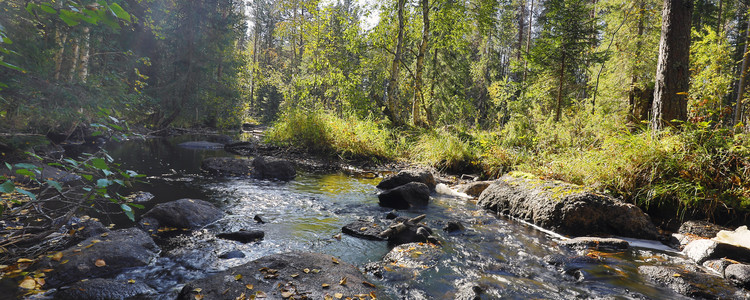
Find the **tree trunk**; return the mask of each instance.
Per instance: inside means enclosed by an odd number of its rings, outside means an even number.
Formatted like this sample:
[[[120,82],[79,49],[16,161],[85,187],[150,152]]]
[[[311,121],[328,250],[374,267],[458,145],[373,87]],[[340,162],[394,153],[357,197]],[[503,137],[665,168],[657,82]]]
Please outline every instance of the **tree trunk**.
[[[521,60],[524,41],[525,13],[526,1],[520,1],[520,9],[518,19],[518,42],[517,49],[516,58],[519,62]]]
[[[424,106],[423,77],[424,60],[429,40],[430,25],[429,16],[429,0],[421,0],[423,17],[423,31],[422,40],[419,47],[419,53],[418,51],[416,66],[415,91],[412,108],[412,112],[413,124],[416,126],[425,125],[421,118],[420,112],[420,108]]]
[[[673,120],[683,121],[687,120],[687,94],[689,87],[689,55],[692,11],[693,5],[691,0],[665,0],[662,15],[662,26],[655,86],[651,125],[653,130],[659,130],[666,126],[678,126]]]
[[[64,56],[65,49],[65,45],[68,37],[67,33],[61,33],[59,29],[56,32],[55,40],[59,47],[59,51],[56,52],[54,58],[55,63],[54,78],[55,80],[59,80]]]
[[[736,100],[736,104],[734,112],[734,117],[733,124],[736,125],[742,120],[743,114],[743,101],[747,82],[748,68],[750,56],[748,52],[748,46],[750,39],[750,21],[749,19],[746,34],[747,36],[745,44],[743,57],[741,69],[741,73],[738,86],[738,92]]]
[[[562,102],[562,98],[564,82],[564,78],[566,63],[566,57],[563,53],[561,64],[559,76],[559,83],[557,96],[556,100],[556,104],[554,121],[557,122],[561,119]]]
[[[256,71],[257,67],[258,47],[258,38],[259,32],[257,29],[253,38],[253,52],[251,70],[251,74],[250,97],[250,107],[255,109],[255,102],[254,95],[256,84],[257,76]],[[255,26],[259,26],[256,22]]]
[[[402,121],[400,117],[400,111],[398,107],[398,99],[397,95],[398,91],[398,81],[400,70],[400,62],[403,45],[404,23],[404,10],[405,0],[398,0],[398,26],[397,41],[394,58],[391,69],[389,83],[387,88],[389,116],[394,125],[402,125]]]
[[[82,46],[80,50],[79,80],[83,83],[86,83],[89,69],[90,47],[90,28],[86,26],[83,30],[82,42]]]
[[[72,56],[71,66],[70,67],[68,77],[68,82],[72,83],[74,81],[78,65],[79,53],[79,48],[80,40],[76,41],[74,41],[74,44],[71,52]]]
[[[534,5],[534,0],[531,0],[531,2],[527,27],[526,42],[526,46],[525,53],[528,54],[530,50],[531,37],[533,21]],[[528,69],[527,70],[528,60],[524,60],[524,71],[522,80],[526,82],[526,80]]]
[[[647,95],[647,92],[637,86],[639,81],[640,71],[637,66],[634,65],[631,70],[631,81],[629,93],[630,107],[629,121],[636,124],[648,119],[648,112],[652,106],[653,98],[653,91],[651,91],[651,95]],[[645,29],[645,0],[639,0],[637,4],[638,6],[638,19],[636,41],[634,57],[636,61],[640,61],[643,51],[643,36]]]

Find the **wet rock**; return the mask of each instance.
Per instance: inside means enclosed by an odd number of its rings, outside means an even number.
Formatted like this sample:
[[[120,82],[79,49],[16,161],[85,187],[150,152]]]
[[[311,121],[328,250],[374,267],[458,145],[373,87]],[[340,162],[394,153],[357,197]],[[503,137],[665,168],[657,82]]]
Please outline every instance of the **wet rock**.
[[[247,256],[241,251],[237,250],[233,250],[224,253],[218,256],[219,258],[224,259],[243,258]]]
[[[380,291],[367,283],[367,279],[359,271],[355,266],[328,255],[314,253],[291,252],[267,256],[240,266],[232,268],[212,276],[187,283],[180,292],[178,299],[187,300],[195,300],[197,295],[202,295],[204,299],[235,299],[244,295],[248,298],[264,296],[268,299],[278,299],[305,296],[309,299],[324,299],[327,295],[332,296],[336,293],[340,293],[347,297],[352,297],[356,295],[368,295],[372,292],[380,296]],[[252,284],[253,290],[247,289]]]
[[[667,245],[676,249],[683,250],[686,245],[694,241],[698,240],[707,239],[696,235],[688,234],[684,234],[674,233],[666,242]]]
[[[96,278],[89,280],[76,282],[70,286],[61,288],[54,296],[55,299],[62,300],[97,299],[130,299],[135,297],[139,297],[156,294],[156,291],[147,285],[139,282],[132,283],[122,280]]]
[[[65,149],[61,146],[56,144],[45,144],[41,145],[37,145],[32,147],[33,152],[37,155],[43,157],[57,159],[62,159],[65,153]]]
[[[260,230],[249,230],[247,231],[243,230],[238,231],[224,233],[220,233],[216,235],[219,238],[237,241],[243,243],[247,243],[256,241],[264,239],[265,233]]]
[[[705,221],[696,220],[696,221],[691,220],[683,223],[679,228],[678,233],[684,235],[692,235],[705,238],[711,238],[715,237],[718,232],[722,230],[730,230],[729,228],[721,226]]]
[[[186,142],[178,144],[179,147],[190,149],[213,150],[219,149],[223,149],[225,145],[221,143],[217,143],[205,141],[188,141],[190,142]]]
[[[35,269],[53,269],[47,273],[45,288],[53,288],[88,278],[104,277],[116,274],[127,268],[145,266],[158,256],[159,248],[147,234],[135,228],[130,228],[110,232],[105,236],[98,236],[87,239],[77,245],[60,252],[62,256],[57,259],[54,253],[51,257],[45,257],[36,265]]]
[[[430,195],[429,187],[423,183],[415,182],[411,182],[383,192],[378,195],[378,197],[380,206],[398,209],[407,209],[413,206],[425,206],[428,204]]]
[[[252,165],[255,169],[254,177],[261,179],[275,179],[283,181],[288,181],[294,179],[296,176],[296,171],[292,163],[286,160],[265,156],[267,157],[258,157],[253,160]]]
[[[744,264],[732,264],[727,266],[724,273],[726,279],[736,286],[741,287],[746,289],[750,289],[750,265]]]
[[[718,233],[714,239],[719,242],[733,245],[747,249],[750,249],[750,231],[746,225],[738,227],[735,231],[729,231],[723,230]]]
[[[458,188],[458,192],[464,193],[470,196],[475,197],[479,197],[479,195],[493,182],[491,181],[476,181],[478,182],[473,182],[462,185]]]
[[[260,142],[254,138],[249,141],[238,142],[225,145],[224,148],[226,151],[240,155],[247,156],[257,151],[258,145]]]
[[[252,161],[245,159],[225,157],[211,157],[203,160],[200,168],[214,175],[223,175],[246,176],[251,175],[253,171]]]
[[[156,197],[151,193],[142,191],[139,191],[134,193],[127,196],[126,199],[128,202],[137,203],[143,203],[147,202],[151,200]]]
[[[365,239],[376,240],[383,240],[385,239],[379,235],[383,230],[382,226],[375,223],[360,219],[346,225],[342,228],[342,232],[353,236]]]
[[[465,228],[461,222],[459,221],[449,221],[443,228],[444,231],[449,232],[456,232],[464,230]]]
[[[416,182],[424,184],[430,189],[428,190],[434,190],[437,183],[434,177],[431,172],[424,170],[403,170],[396,174],[397,175],[392,175],[385,178],[377,185],[377,188],[387,190],[395,188],[412,182]]]
[[[394,209],[386,214],[385,218],[389,220],[392,220],[398,217],[398,214]]]
[[[710,259],[727,258],[740,261],[747,262],[750,260],[750,249],[733,245],[717,242],[713,240],[703,239],[691,242],[683,249],[683,253],[696,262],[700,264]]]
[[[637,272],[650,281],[665,286],[679,293],[690,297],[710,299],[742,299],[742,295],[740,291],[730,285],[725,279],[707,274],[676,267],[660,266],[640,266]]]
[[[487,209],[516,217],[562,234],[577,236],[589,235],[595,233],[602,233],[636,238],[657,239],[659,235],[657,229],[646,214],[634,205],[622,202],[614,198],[588,191],[582,187],[566,183],[551,181],[504,176],[492,184],[480,195],[478,204]]]
[[[143,217],[152,219],[159,222],[157,226],[193,229],[199,228],[209,224],[221,218],[225,214],[211,204],[203,200],[193,199],[180,199],[173,201],[159,204],[144,214]],[[154,226],[153,220],[149,223]]]
[[[380,236],[387,237],[389,244],[396,245],[411,243],[424,243],[426,242],[435,243],[439,242],[432,236],[433,230],[423,224],[419,223],[426,215],[421,215],[421,216],[411,219],[400,217],[395,219],[388,229],[380,233]]]
[[[264,224],[268,222],[266,221],[259,215],[255,215],[253,219],[255,221],[258,223],[263,224]]]
[[[708,260],[702,263],[702,266],[708,269],[712,270],[716,272],[723,277],[724,276],[724,272],[727,266],[731,265],[732,263],[724,259],[711,259],[713,260]]]
[[[73,235],[76,240],[79,241],[94,237],[100,236],[111,231],[110,229],[106,227],[99,221],[88,218],[84,220],[79,220],[70,224],[71,225],[66,227],[76,231]]]
[[[426,269],[432,268],[436,266],[438,261],[443,260],[444,253],[442,249],[434,244],[418,243],[407,243],[395,247],[384,257],[382,261],[369,264],[365,267],[365,270],[377,277],[391,282],[408,281],[414,280],[419,273]]]
[[[466,285],[461,287],[460,287],[458,292],[456,293],[455,298],[457,300],[480,300],[481,296],[484,292],[483,288],[478,285]]]
[[[571,239],[565,240],[559,242],[559,245],[578,250],[588,249],[592,249],[600,251],[623,251],[628,249],[629,245],[627,241],[615,238],[584,237],[579,237]]]

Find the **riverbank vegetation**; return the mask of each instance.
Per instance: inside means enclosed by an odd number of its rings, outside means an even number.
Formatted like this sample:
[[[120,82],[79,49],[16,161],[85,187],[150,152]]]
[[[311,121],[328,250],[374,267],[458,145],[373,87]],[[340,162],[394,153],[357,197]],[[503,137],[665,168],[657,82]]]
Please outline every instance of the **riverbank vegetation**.
[[[0,72],[0,129],[7,132],[56,133],[67,135],[98,117],[99,108],[106,108],[114,118],[154,131],[173,126],[236,129],[243,123],[273,124],[266,134],[268,142],[346,159],[416,162],[454,173],[470,173],[491,179],[513,170],[594,187],[667,217],[709,218],[722,223],[745,223],[750,209],[750,184],[746,102],[748,2],[719,0],[676,1],[570,0],[370,1],[256,1],[218,0],[182,1],[155,0],[143,1],[116,0],[107,2],[41,1],[5,1],[0,4],[1,63]],[[108,6],[106,22],[89,19]]]

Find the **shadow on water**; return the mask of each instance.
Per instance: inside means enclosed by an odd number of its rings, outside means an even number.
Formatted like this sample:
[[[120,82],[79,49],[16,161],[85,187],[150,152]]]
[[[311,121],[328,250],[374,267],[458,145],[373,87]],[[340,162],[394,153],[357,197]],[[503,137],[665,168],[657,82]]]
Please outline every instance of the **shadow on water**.
[[[287,183],[241,178],[209,178],[200,171],[200,163],[205,158],[215,156],[232,156],[222,150],[198,150],[181,148],[176,144],[187,139],[152,139],[108,145],[109,154],[126,169],[132,169],[149,176],[147,181],[134,188],[152,193],[155,197],[141,213],[156,204],[183,198],[198,198],[212,202],[227,213],[226,217],[202,230],[159,241],[163,250],[161,257],[151,266],[135,269],[119,275],[118,279],[134,279],[148,284],[160,291],[160,298],[172,300],[183,283],[268,255],[294,250],[302,250],[326,253],[363,268],[367,263],[380,261],[389,250],[387,242],[364,240],[340,234],[342,226],[359,218],[382,219],[390,210],[378,206],[376,185],[379,179],[361,179],[339,174],[299,174],[296,180]],[[561,270],[546,263],[546,256],[574,257],[580,255],[555,246],[560,237],[543,232],[528,224],[489,213],[463,198],[434,194],[428,207],[416,210],[400,211],[400,215],[411,217],[426,213],[425,221],[435,232],[442,244],[443,253],[433,267],[421,270],[417,276],[403,280],[380,281],[374,278],[392,298],[417,299],[454,299],[476,294],[483,299],[511,298],[582,299],[596,298],[619,299],[680,299],[680,295],[647,283],[637,274],[638,265],[680,260],[677,256],[668,252],[643,248],[634,248],[626,252],[612,255],[603,255],[593,262],[583,262],[573,266],[575,270]],[[241,229],[259,229],[265,232],[265,240],[246,244],[216,238],[214,233]],[[467,228],[457,233],[447,233],[440,230],[450,220],[459,220]],[[220,254],[239,249],[244,254],[244,258],[220,259]],[[134,224],[120,216],[110,219],[119,227],[128,227]],[[259,224],[252,219],[259,214],[267,223]]]

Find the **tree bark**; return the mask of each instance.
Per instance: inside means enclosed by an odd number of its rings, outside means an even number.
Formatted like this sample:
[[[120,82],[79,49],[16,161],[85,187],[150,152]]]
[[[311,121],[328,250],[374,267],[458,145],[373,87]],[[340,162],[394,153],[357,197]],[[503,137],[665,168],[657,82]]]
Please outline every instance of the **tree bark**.
[[[747,36],[745,44],[743,57],[741,69],[741,73],[738,86],[738,90],[735,107],[733,124],[736,125],[742,120],[743,114],[743,102],[747,81],[748,69],[750,57],[748,46],[750,39],[750,21],[749,19],[746,34]]]
[[[86,26],[83,30],[82,42],[82,46],[80,50],[80,59],[79,74],[79,79],[82,83],[86,83],[89,72],[90,45],[90,28]]]
[[[389,82],[387,89],[389,117],[394,124],[395,125],[402,125],[402,121],[400,117],[397,93],[398,93],[398,81],[400,70],[400,62],[403,45],[404,23],[404,10],[405,0],[398,0],[398,26],[397,41],[394,58],[391,69]]]
[[[56,37],[55,39],[58,45],[59,49],[55,54],[54,59],[55,63],[54,78],[55,80],[59,80],[65,51],[65,45],[68,37],[67,33],[63,34],[59,29],[56,32]]]
[[[534,6],[534,0],[531,0],[531,2],[527,27],[526,42],[526,46],[525,53],[528,54],[530,50],[531,37],[533,20]],[[524,71],[522,80],[526,82],[526,79],[528,71],[527,67],[528,63],[528,60],[524,60]]]
[[[631,68],[631,81],[629,95],[630,109],[631,113],[629,114],[630,122],[637,123],[648,119],[648,112],[652,106],[653,92],[649,95],[644,90],[637,86],[639,81],[640,71],[636,64]],[[643,44],[643,36],[645,29],[645,0],[638,0],[637,6],[638,12],[638,17],[636,41],[634,57],[636,62],[641,60]]]
[[[68,77],[68,82],[72,83],[74,81],[78,65],[79,53],[79,48],[80,40],[76,41],[74,41],[74,44],[71,52],[72,56],[71,66],[70,67]]]
[[[687,94],[689,87],[689,53],[691,33],[691,22],[693,3],[689,0],[665,0],[662,15],[662,26],[656,77],[652,115],[651,128],[656,131],[661,129],[665,126],[679,126],[672,120],[683,121],[687,120]]]
[[[526,1],[520,1],[520,8],[518,20],[518,41],[516,57],[517,60],[520,61],[522,57],[523,48],[524,44],[524,40],[525,18],[525,13]]]
[[[429,14],[429,0],[421,0],[423,19],[423,29],[422,40],[419,47],[419,51],[417,57],[416,68],[415,91],[412,108],[412,114],[413,124],[416,126],[424,125],[420,112],[420,107],[424,106],[423,77],[424,60],[429,40],[430,25]]]

